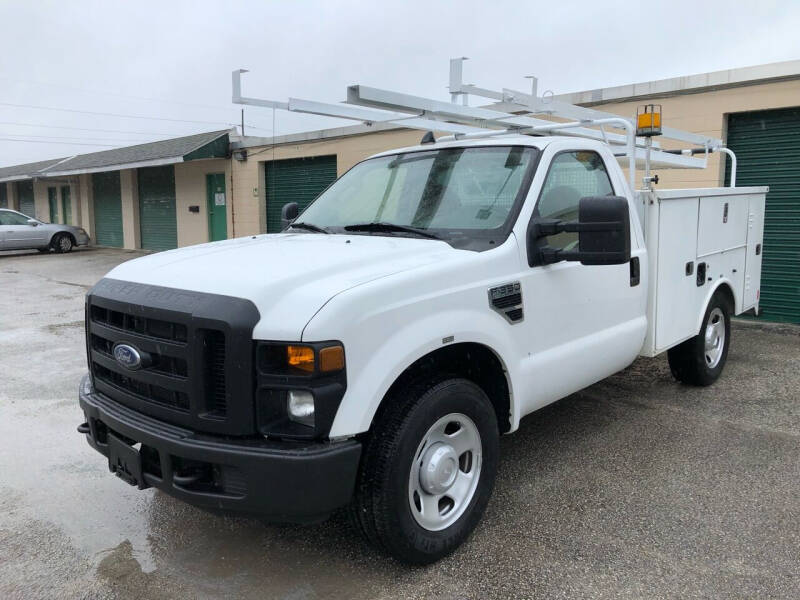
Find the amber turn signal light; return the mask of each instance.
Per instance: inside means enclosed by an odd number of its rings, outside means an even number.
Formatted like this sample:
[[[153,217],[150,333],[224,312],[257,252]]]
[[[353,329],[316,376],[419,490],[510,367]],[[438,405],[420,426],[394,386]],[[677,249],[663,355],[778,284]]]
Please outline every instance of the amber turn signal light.
[[[345,364],[344,351],[342,346],[337,345],[324,348],[319,351],[320,372],[329,372],[338,371],[344,368]]]
[[[314,371],[315,360],[314,359],[314,352],[313,348],[306,346],[299,346],[289,345],[287,348],[287,364],[290,366],[310,373]]]

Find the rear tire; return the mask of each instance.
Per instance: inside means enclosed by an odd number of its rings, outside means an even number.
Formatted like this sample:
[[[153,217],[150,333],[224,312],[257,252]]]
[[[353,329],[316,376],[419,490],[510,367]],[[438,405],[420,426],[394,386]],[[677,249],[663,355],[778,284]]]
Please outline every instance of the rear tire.
[[[69,253],[73,249],[74,243],[72,237],[66,233],[60,233],[55,235],[51,243],[51,246],[56,253]]]
[[[719,292],[712,297],[707,308],[699,334],[668,351],[668,360],[672,374],[678,380],[684,383],[697,386],[708,386],[715,382],[720,375],[726,362],[731,339],[730,320],[733,309],[728,298]]]
[[[491,494],[498,465],[499,433],[495,411],[483,390],[469,380],[429,378],[395,390],[385,399],[386,409],[380,414],[365,444],[354,500],[351,506],[352,521],[369,542],[404,563],[422,565],[432,563],[449,554],[465,541],[480,520]]]

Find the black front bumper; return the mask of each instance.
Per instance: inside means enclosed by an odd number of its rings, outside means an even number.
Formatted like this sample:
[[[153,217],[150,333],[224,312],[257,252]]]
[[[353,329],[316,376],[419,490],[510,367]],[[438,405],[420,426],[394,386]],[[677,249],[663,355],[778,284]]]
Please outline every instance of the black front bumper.
[[[188,503],[208,509],[262,516],[274,521],[293,522],[311,522],[323,519],[334,510],[347,504],[352,497],[362,446],[358,441],[293,443],[252,438],[242,439],[204,435],[160,421],[132,410],[95,391],[88,374],[80,384],[79,401],[87,423],[82,428],[90,445],[103,455],[110,456],[110,445],[122,443],[132,447],[139,443],[140,480],[123,477],[141,488],[154,487]]]

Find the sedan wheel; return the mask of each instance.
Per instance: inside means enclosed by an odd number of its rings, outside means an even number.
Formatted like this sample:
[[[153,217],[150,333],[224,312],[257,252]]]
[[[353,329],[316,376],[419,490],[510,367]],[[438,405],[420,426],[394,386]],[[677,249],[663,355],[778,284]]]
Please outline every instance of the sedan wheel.
[[[72,238],[67,234],[58,234],[54,240],[52,244],[54,249],[57,253],[68,253],[72,250],[73,246]]]

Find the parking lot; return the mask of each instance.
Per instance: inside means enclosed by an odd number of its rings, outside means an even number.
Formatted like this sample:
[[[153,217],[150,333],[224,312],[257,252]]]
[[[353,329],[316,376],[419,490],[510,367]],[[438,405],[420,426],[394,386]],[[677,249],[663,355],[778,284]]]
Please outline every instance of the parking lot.
[[[66,255],[19,253],[0,256],[0,598],[284,598],[294,600],[325,598],[576,598],[800,597],[800,328],[736,321],[727,368],[721,380],[709,389],[682,387],[671,378],[665,356],[639,360],[624,372],[526,418],[517,434],[505,437],[495,493],[483,521],[469,542],[442,562],[426,568],[407,568],[373,552],[349,527],[343,515],[314,527],[274,526],[255,520],[210,515],[152,490],[138,492],[110,474],[102,456],[92,451],[75,428],[83,419],[77,404],[77,385],[86,367],[83,333],[84,293],[114,265],[138,256],[138,252],[90,249]]]

